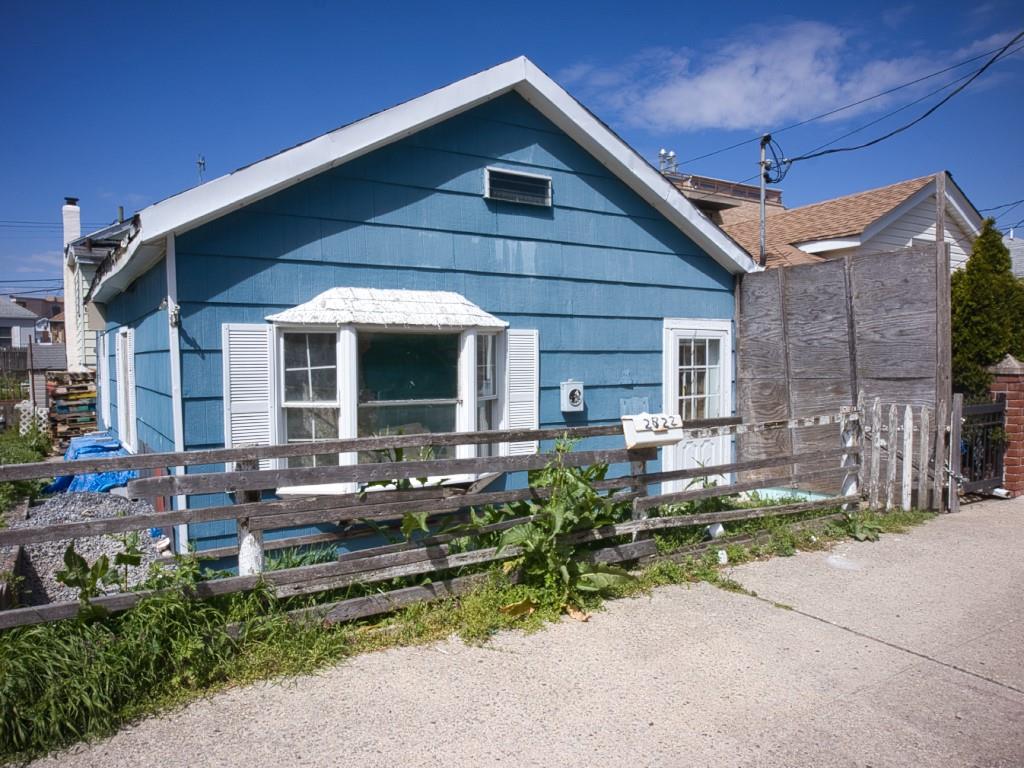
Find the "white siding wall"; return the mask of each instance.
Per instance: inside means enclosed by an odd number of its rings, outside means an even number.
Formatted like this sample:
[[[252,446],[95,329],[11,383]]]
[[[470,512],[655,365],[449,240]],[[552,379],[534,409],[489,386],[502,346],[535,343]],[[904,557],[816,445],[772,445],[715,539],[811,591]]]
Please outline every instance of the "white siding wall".
[[[935,219],[936,207],[935,196],[931,195],[856,249],[852,249],[854,253],[877,253],[895,250],[912,245],[915,238],[932,242],[935,238]],[[945,239],[950,247],[950,267],[954,270],[963,266],[970,252],[973,238],[970,234],[963,231],[951,211],[947,207]]]

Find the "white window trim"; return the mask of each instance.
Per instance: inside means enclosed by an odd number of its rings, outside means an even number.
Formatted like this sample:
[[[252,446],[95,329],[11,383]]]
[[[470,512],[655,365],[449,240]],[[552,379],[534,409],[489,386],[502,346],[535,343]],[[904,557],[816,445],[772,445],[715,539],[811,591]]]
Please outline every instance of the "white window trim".
[[[540,208],[553,208],[553,178],[548,175],[532,173],[496,166],[487,166],[484,170],[484,198],[498,202],[506,202],[514,204],[529,205]],[[548,182],[547,198],[545,203],[536,203],[509,201],[502,198],[492,198],[491,193],[491,175],[492,171],[514,176],[519,176],[527,178],[544,180]]]
[[[118,400],[118,439],[123,448],[134,455],[138,452],[138,428],[136,395],[129,391],[135,388],[134,361],[134,342],[129,350],[128,336],[133,334],[133,329],[123,326],[117,329],[115,341],[115,362],[117,366]],[[126,432],[129,432],[130,423],[130,439],[125,441]],[[128,359],[129,352],[132,360]]]
[[[439,335],[456,335],[456,329],[414,328],[392,328],[370,325],[275,324],[273,349],[275,354],[273,391],[276,416],[272,421],[275,443],[283,443],[286,433],[285,417],[287,407],[319,407],[339,409],[339,440],[358,437],[358,333],[381,333]],[[284,337],[285,333],[335,333],[337,337],[337,398],[335,402],[287,404],[284,399]],[[476,341],[478,335],[495,335],[495,342],[498,424],[497,429],[504,429],[508,419],[505,380],[505,331],[469,328],[459,332],[459,355],[455,431],[476,431],[477,403],[476,378]],[[356,483],[328,483],[322,484],[280,487],[276,492],[280,495],[329,495],[354,493],[358,489]],[[430,484],[442,480],[444,485],[476,481],[480,476],[476,474],[461,474],[428,479]],[[456,447],[456,458],[473,458],[477,456],[477,445],[461,445]],[[356,453],[340,454],[339,465],[355,465],[358,459]],[[500,444],[499,455],[507,455],[507,444]],[[276,468],[286,468],[287,461],[279,458]],[[388,490],[386,486],[374,486],[367,491]]]

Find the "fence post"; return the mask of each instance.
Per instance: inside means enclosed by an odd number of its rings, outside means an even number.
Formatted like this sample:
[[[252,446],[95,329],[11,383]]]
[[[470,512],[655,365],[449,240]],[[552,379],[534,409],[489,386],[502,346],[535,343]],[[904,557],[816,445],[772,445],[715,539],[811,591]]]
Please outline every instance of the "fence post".
[[[870,475],[869,483],[870,493],[869,505],[872,510],[876,510],[879,506],[880,490],[880,469],[882,434],[881,401],[880,397],[876,397],[873,404],[871,421],[872,437],[872,449]]]
[[[842,496],[857,495],[860,490],[860,464],[863,460],[863,450],[860,450],[859,455],[855,455],[850,449],[855,448],[861,449],[861,420],[863,413],[856,409],[852,411],[844,411],[841,420],[841,437],[842,447],[846,450],[841,459],[841,467],[850,467],[857,465],[856,471],[848,469],[842,484],[841,492]],[[855,512],[860,503],[855,501],[844,504],[843,510],[848,513]]]
[[[238,572],[240,576],[262,574],[264,566],[263,530],[250,530],[248,517],[237,519],[237,528],[239,545],[238,564]],[[259,502],[261,498],[261,491],[247,490],[236,493],[236,503],[248,503]],[[236,462],[235,471],[246,471],[259,469],[259,462],[255,459],[246,459]]]
[[[930,418],[930,409],[924,405],[921,409],[920,422],[920,434],[917,508],[921,510],[927,510],[929,506],[930,487],[928,474],[929,460],[931,447]]]
[[[940,400],[937,405],[934,441],[934,452],[933,459],[934,463],[933,488],[931,507],[941,513],[944,509],[943,493],[945,464],[946,401]]]
[[[886,443],[888,455],[887,460],[886,487],[886,511],[891,511],[895,506],[895,488],[897,469],[899,441],[898,420],[898,409],[894,402],[890,405],[888,421],[888,435]]]
[[[632,481],[630,486],[635,493],[640,495],[633,500],[631,519],[636,520],[644,519],[649,516],[645,509],[638,509],[638,502],[644,497],[648,496],[648,485],[644,482],[638,482],[636,478],[646,473],[647,469],[647,464],[646,459],[638,458],[633,458],[630,462],[630,472]],[[632,536],[633,541],[649,537],[651,533],[634,532]]]
[[[909,511],[912,505],[911,500],[913,477],[913,436],[914,436],[912,407],[908,405],[904,408],[903,431],[902,471],[901,484],[901,507],[903,511]]]
[[[963,397],[961,393],[953,394],[950,428],[949,459],[948,506],[951,513],[959,512],[960,508],[959,501],[959,490],[961,470],[961,430],[963,410]]]

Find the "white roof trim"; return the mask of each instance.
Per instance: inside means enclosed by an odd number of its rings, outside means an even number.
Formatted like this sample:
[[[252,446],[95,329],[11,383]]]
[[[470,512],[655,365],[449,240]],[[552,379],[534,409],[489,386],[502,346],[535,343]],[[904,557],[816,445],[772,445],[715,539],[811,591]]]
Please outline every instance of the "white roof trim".
[[[287,310],[267,316],[265,320],[282,325],[318,325],[333,326],[348,325],[402,328],[463,329],[473,328],[504,329],[509,324],[488,313],[461,295],[455,292],[338,287],[321,293],[309,301]]]
[[[806,253],[814,254],[855,247],[857,247],[861,244],[861,240],[857,238],[835,238],[831,239],[808,241],[801,243],[796,243],[795,246]]]
[[[170,233],[180,234],[294,184],[429,127],[505,93],[514,90],[581,145],[731,273],[759,271],[752,258],[694,207],[670,182],[526,57],[517,58],[353,123],[142,209],[138,214],[143,242],[152,243]]]
[[[933,180],[895,207],[868,225],[861,234],[861,240],[865,242],[899,219],[907,212],[935,194],[935,180]],[[977,214],[968,214],[975,209],[951,179],[947,179],[946,190],[946,209],[952,212],[957,223],[964,232],[975,236],[980,233],[981,221]]]

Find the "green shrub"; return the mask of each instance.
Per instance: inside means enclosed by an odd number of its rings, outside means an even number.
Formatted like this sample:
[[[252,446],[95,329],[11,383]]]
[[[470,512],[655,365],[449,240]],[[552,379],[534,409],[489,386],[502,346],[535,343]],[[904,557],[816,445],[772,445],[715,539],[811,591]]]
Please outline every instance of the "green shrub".
[[[25,435],[20,435],[17,430],[12,428],[0,433],[0,464],[18,464],[38,462],[45,458],[51,449],[49,436],[36,430],[31,430]],[[32,499],[38,496],[47,483],[41,479],[0,483],[0,514],[4,513],[21,500],[27,498]]]
[[[954,390],[963,393],[970,399],[987,399],[991,377],[986,368],[999,362],[1007,353],[1024,357],[1024,283],[1013,276],[1009,253],[992,219],[987,219],[964,268],[953,273],[951,285],[952,347],[952,369]]]

